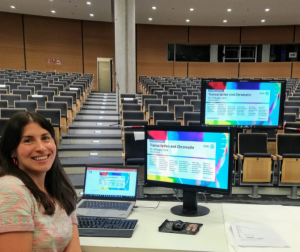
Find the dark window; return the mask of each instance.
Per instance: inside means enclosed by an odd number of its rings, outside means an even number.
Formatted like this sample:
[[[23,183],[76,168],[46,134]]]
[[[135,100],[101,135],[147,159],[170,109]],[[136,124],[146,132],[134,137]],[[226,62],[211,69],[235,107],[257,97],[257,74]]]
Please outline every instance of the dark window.
[[[219,45],[218,48],[218,62],[223,62],[223,58],[225,55],[223,51],[224,51],[224,46],[223,45]]]
[[[168,61],[174,61],[175,52],[174,49],[175,45],[173,44],[169,44],[168,47]]]
[[[168,47],[168,61],[176,61],[197,62],[210,62],[210,45],[186,45],[178,44],[172,45],[174,44],[169,44]],[[174,59],[174,55],[175,53],[175,57]]]
[[[261,62],[262,58],[262,45],[219,45],[218,48],[218,62]]]
[[[257,45],[257,62],[262,62],[262,45]]]
[[[286,44],[284,45],[271,45],[270,50],[270,62],[285,62],[300,61],[299,48],[300,45],[296,44]],[[294,56],[290,54],[293,53],[294,55]],[[295,53],[297,54],[295,58]]]
[[[232,59],[239,58],[239,46],[227,46],[225,52],[225,58],[228,59]]]

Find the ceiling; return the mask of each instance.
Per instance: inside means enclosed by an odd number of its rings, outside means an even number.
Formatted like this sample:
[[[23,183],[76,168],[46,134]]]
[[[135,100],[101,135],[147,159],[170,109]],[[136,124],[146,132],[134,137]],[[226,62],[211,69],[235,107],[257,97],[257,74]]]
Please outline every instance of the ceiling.
[[[242,26],[291,25],[300,24],[300,17],[299,13],[300,7],[300,0],[136,0],[136,23],[141,24],[172,25],[207,26]],[[0,0],[0,11],[25,14],[85,20],[112,22],[113,18],[112,10],[113,8],[113,0],[15,0]],[[156,6],[156,10],[152,10],[152,6]],[[268,12],[265,11],[266,7],[270,9]],[[15,10],[10,7],[15,5]],[[147,19],[152,17],[152,22]],[[90,6],[85,2],[91,2]],[[185,22],[188,18],[191,22]],[[189,10],[194,7],[194,11]],[[55,9],[55,13],[50,12]],[[89,14],[94,14],[93,18]],[[227,20],[226,24],[222,20]],[[265,20],[264,24],[260,20]],[[230,8],[231,12],[226,11]]]

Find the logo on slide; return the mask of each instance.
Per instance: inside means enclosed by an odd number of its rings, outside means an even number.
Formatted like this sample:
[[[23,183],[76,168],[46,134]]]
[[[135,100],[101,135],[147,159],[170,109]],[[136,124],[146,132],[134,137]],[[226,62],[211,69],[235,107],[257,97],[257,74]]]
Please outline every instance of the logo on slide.
[[[212,143],[210,146],[211,149],[214,149],[214,145]]]
[[[269,92],[265,92],[265,95],[269,95]]]

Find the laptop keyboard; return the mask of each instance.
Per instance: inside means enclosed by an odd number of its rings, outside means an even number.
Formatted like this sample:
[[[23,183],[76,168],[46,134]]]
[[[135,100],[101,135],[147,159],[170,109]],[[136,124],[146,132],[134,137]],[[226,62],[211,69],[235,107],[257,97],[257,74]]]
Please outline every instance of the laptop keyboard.
[[[123,211],[127,211],[131,203],[127,202],[121,202],[97,201],[85,201],[77,208],[82,208],[99,209],[110,209]]]
[[[121,219],[103,218],[99,217],[95,217],[77,216],[78,220],[78,228],[80,236],[101,237],[126,237],[128,238],[132,236],[134,230],[138,220]]]

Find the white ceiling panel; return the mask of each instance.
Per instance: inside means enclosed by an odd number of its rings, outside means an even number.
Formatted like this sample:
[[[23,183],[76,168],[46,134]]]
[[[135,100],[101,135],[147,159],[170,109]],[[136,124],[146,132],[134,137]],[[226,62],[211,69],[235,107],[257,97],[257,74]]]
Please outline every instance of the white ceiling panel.
[[[136,23],[141,24],[172,25],[211,26],[246,26],[291,25],[300,24],[300,0],[136,0]],[[87,20],[112,22],[112,0],[35,0],[0,0],[0,11],[7,12],[54,17]],[[271,10],[268,12],[264,11],[267,7]],[[152,10],[152,6],[156,6],[156,10]],[[230,12],[226,11],[229,7],[232,11]],[[87,1],[91,2],[91,5],[86,4]],[[94,13],[94,18],[89,15]],[[194,7],[194,11],[189,10]],[[50,12],[55,9],[55,13]],[[152,21],[147,20],[152,17]],[[189,19],[189,24],[185,21]],[[222,20],[227,20],[226,24]],[[265,20],[264,24],[260,20]],[[13,5],[15,9],[10,8]]]
[[[111,0],[86,0],[88,1],[80,0],[52,0],[54,1],[46,0],[0,0],[0,11],[7,12],[25,14],[44,16],[73,19],[88,20],[111,22],[112,21],[111,8]],[[86,4],[87,1],[91,2],[91,5]],[[9,6],[15,6],[15,9],[13,9]],[[91,17],[90,14],[94,14],[94,17]],[[55,13],[50,12],[54,9]]]
[[[136,0],[136,17],[137,23],[152,24],[180,25],[201,26],[248,26],[271,25],[289,25],[300,24],[300,0]],[[149,17],[153,18],[151,22],[147,21]],[[266,8],[270,8],[269,12],[264,11]],[[152,10],[152,6],[156,6],[156,10]],[[185,22],[187,18],[191,21],[189,23]],[[194,11],[190,11],[190,8],[194,8]],[[227,23],[223,23],[223,20],[227,20]],[[230,8],[231,12],[226,11]],[[264,23],[260,22],[265,19]]]

